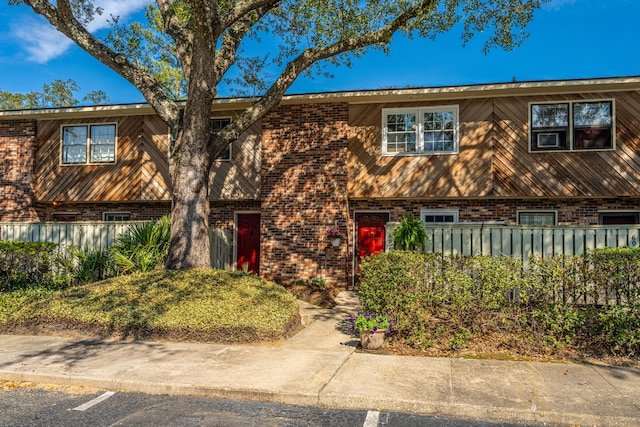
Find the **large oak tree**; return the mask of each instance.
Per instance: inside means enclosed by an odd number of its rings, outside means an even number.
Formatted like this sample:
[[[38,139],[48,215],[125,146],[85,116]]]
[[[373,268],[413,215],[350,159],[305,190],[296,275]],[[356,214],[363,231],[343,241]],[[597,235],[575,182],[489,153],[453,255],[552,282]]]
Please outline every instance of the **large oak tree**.
[[[409,37],[434,37],[460,23],[464,42],[479,32],[484,32],[486,50],[497,45],[507,49],[515,48],[526,36],[524,29],[543,0],[176,0],[157,0],[147,15],[150,22],[126,27],[118,25],[116,17],[111,35],[101,39],[88,32],[85,25],[100,11],[100,0],[9,0],[9,4],[23,4],[30,7],[83,49],[134,85],[162,119],[172,128],[175,138],[170,147],[169,162],[173,191],[171,239],[167,267],[171,269],[209,268],[208,218],[209,214],[208,178],[215,159],[225,147],[278,104],[289,87],[301,74],[319,72],[323,63],[346,64],[372,48],[387,49],[394,34],[399,33]],[[259,82],[265,90],[251,99],[251,105],[235,117],[221,133],[211,135],[209,122],[211,106],[221,84],[240,69],[249,84]],[[266,40],[260,56],[253,55],[245,46]],[[270,76],[256,74],[256,66],[271,63]],[[183,93],[187,94],[186,101],[177,102]]]

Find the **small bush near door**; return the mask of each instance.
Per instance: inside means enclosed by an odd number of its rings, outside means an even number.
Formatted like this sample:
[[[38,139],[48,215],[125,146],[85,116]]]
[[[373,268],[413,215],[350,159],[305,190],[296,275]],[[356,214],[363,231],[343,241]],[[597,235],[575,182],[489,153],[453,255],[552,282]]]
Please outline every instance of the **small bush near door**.
[[[433,354],[510,352],[515,355],[558,357],[569,355],[580,357],[590,354],[636,358],[640,355],[640,250],[628,249],[596,250],[584,256],[529,259],[526,267],[521,260],[510,257],[493,258],[484,256],[463,257],[429,253],[394,251],[368,257],[361,264],[360,298],[364,310],[377,313],[392,313],[394,324],[396,345]]]

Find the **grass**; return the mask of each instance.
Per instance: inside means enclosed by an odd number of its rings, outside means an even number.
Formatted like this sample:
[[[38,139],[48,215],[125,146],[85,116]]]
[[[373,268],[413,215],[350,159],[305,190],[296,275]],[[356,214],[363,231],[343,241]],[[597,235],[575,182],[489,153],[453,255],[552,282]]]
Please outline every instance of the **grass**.
[[[218,270],[189,270],[185,271],[157,271],[124,276],[58,291],[34,288],[0,294],[0,332],[16,332],[73,333],[104,338],[165,339],[176,341],[197,341],[233,343],[279,340],[291,334],[300,324],[296,298],[282,287],[254,276]]]

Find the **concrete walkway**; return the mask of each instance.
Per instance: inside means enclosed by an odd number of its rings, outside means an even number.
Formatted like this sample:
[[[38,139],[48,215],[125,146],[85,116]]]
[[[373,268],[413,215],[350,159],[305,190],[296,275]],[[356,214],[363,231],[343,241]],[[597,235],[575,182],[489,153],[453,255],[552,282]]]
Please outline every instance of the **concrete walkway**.
[[[285,342],[258,346],[148,342],[138,342],[0,335],[0,379],[96,387],[101,389],[205,396],[230,399],[245,399],[340,408],[412,412],[497,421],[544,423],[555,425],[640,426],[640,369],[604,367],[587,365],[391,356],[355,352],[356,337],[351,333],[347,318],[357,311],[358,302],[356,294],[345,292],[339,295],[340,304],[331,311],[304,305],[305,330]]]

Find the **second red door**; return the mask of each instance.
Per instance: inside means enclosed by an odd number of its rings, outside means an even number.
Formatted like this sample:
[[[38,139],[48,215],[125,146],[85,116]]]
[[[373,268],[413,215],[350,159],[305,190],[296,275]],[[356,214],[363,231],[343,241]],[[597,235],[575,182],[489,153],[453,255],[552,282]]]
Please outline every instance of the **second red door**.
[[[237,261],[236,268],[241,271],[246,263],[249,271],[258,274],[260,265],[260,214],[249,213],[247,214],[237,214]]]
[[[385,225],[389,219],[388,213],[362,213],[356,215],[357,238],[356,257],[356,282],[358,281],[358,277],[361,259],[369,255],[379,253],[385,251]]]

